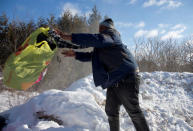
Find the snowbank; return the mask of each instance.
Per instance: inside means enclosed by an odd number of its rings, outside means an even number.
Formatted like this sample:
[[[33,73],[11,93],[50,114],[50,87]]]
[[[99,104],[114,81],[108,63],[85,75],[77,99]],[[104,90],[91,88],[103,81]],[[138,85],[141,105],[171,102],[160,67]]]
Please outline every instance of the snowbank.
[[[152,127],[153,130],[168,131],[193,131],[193,78],[193,74],[189,73],[175,73],[159,72],[156,72],[152,73],[141,73],[143,81],[141,86],[140,95],[139,94],[141,106],[145,111],[146,117],[148,119],[149,123]]]
[[[9,124],[5,131],[10,131],[10,130],[14,131],[29,130],[54,130],[54,128],[61,128],[61,130],[80,131],[84,131],[82,130],[89,131],[106,131],[108,125],[107,123],[107,119],[104,111],[96,102],[94,97],[88,93],[84,92],[64,91],[54,90],[50,90],[45,92],[40,95],[33,98],[25,104],[21,106],[16,107],[3,114],[5,114],[9,113]],[[37,112],[45,112],[46,115],[52,115],[63,122],[61,126],[57,122],[51,121],[46,121],[38,119]]]
[[[74,83],[68,88],[63,91],[55,90],[50,90],[43,93],[35,97],[30,100],[25,104],[13,108],[8,111],[4,112],[3,114],[9,113],[9,123],[5,130],[6,131],[10,130],[15,131],[37,131],[41,130],[48,131],[58,131],[62,130],[69,131],[106,131],[109,129],[106,116],[104,111],[105,99],[105,90],[103,90],[99,87],[94,87],[92,77],[91,75]],[[189,73],[178,73],[156,72],[151,73],[141,73],[142,78],[142,82],[139,97],[141,106],[143,111],[152,131],[193,131],[193,74]],[[124,109],[125,108],[121,108],[120,118],[121,130],[124,131],[134,131],[134,128],[130,119]],[[60,125],[57,121],[51,120],[38,118],[37,113],[42,111],[47,115],[53,116],[64,123]]]

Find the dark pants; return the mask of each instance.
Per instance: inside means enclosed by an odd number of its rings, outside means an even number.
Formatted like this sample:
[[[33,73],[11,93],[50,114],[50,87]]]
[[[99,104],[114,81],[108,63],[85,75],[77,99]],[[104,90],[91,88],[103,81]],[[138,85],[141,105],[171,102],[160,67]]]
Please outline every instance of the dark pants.
[[[127,77],[123,79],[119,82],[117,83],[113,86],[107,89],[107,97],[105,110],[108,117],[108,119],[110,127],[110,131],[119,131],[119,114],[120,106],[123,105],[130,117],[137,131],[149,131],[149,128],[144,116],[139,106],[139,102],[138,97],[139,90],[140,76],[136,74],[134,77]]]

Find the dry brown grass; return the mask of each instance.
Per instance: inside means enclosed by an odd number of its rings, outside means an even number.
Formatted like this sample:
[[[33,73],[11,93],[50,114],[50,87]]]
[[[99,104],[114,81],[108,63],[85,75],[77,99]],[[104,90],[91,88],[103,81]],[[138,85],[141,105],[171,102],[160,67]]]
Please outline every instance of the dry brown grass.
[[[36,112],[35,116],[39,119],[47,120],[48,121],[53,121],[59,124],[59,125],[63,125],[63,121],[58,118],[57,116],[51,115],[46,114],[45,111],[38,111],[40,112]]]

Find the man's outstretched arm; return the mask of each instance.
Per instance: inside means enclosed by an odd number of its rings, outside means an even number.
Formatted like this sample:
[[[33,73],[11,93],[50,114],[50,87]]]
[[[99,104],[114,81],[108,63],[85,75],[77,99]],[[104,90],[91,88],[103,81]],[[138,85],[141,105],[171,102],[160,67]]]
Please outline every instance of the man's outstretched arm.
[[[112,38],[111,37],[111,36],[103,34],[94,34],[78,33],[74,33],[70,35],[65,34],[58,30],[55,30],[55,32],[59,35],[60,35],[61,38],[67,41],[71,41],[71,42],[80,46],[83,48],[94,47],[101,48],[114,45],[116,44]]]

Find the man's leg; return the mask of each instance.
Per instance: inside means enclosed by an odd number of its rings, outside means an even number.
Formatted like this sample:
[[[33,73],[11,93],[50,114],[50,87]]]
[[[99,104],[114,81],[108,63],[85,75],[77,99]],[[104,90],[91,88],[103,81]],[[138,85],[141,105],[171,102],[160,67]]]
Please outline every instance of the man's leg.
[[[131,118],[132,121],[137,131],[149,131],[149,128],[144,116],[144,115],[141,110],[139,105],[138,94],[139,86],[139,82],[137,81],[135,82],[125,82],[121,84],[120,85],[118,88],[114,88],[114,89],[120,100],[123,105]]]
[[[113,89],[115,87],[112,87],[107,89],[106,99],[106,103],[105,110],[108,117],[109,124],[110,128],[110,131],[119,131],[120,126],[119,125],[119,112],[121,103],[120,102],[115,93]]]

